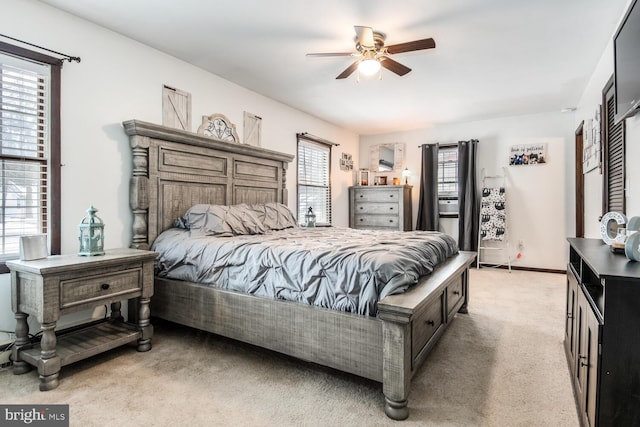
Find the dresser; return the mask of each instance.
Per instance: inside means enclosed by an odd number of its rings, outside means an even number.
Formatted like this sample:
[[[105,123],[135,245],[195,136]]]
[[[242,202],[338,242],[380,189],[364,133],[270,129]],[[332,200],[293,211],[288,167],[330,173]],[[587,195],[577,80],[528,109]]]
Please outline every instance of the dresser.
[[[412,231],[412,206],[411,195],[412,185],[392,186],[354,186],[349,188],[350,201],[349,210],[349,227],[359,229],[372,229],[406,231]]]
[[[137,342],[137,351],[150,351],[153,328],[150,322],[149,302],[154,290],[154,260],[157,252],[132,249],[109,250],[102,256],[59,255],[31,261],[6,261],[11,273],[12,306],[16,320],[16,339],[13,351],[13,374],[27,373],[33,365],[38,369],[41,392],[58,387],[60,367],[131,342]],[[57,320],[63,315],[104,306],[110,304],[110,317],[60,332],[56,331]],[[125,322],[121,314],[121,300],[137,300],[137,310],[128,317],[136,319],[136,323]],[[43,331],[40,340],[29,339],[28,315],[34,315]]]
[[[622,254],[613,254],[601,239],[569,238],[569,262],[567,270],[566,311],[564,344],[581,426],[631,426],[640,424],[640,406],[637,401],[640,394],[640,283],[640,263],[630,261]]]

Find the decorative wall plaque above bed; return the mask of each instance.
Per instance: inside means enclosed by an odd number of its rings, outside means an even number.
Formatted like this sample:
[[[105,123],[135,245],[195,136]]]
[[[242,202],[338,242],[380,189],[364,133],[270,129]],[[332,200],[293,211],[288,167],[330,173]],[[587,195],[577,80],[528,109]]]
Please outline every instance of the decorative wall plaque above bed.
[[[240,143],[240,141],[235,126],[225,115],[218,113],[207,116],[203,116],[202,124],[200,126],[197,131],[198,134],[215,138],[219,140]]]

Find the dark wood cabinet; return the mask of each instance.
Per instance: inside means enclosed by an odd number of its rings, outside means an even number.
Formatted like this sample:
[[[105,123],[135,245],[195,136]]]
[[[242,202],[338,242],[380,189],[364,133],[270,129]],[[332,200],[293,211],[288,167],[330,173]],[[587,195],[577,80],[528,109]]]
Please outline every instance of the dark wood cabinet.
[[[624,255],[612,253],[600,239],[586,239],[570,238],[569,261],[567,270],[566,315],[564,345],[572,380],[581,426],[625,426],[640,425],[640,320],[640,263],[629,261]]]

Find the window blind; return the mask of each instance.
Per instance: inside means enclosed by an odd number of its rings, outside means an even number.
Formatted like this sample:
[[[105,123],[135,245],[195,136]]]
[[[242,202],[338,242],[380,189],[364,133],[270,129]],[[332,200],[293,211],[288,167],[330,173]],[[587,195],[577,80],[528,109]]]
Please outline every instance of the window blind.
[[[440,196],[453,197],[458,197],[458,148],[457,147],[445,148],[440,148],[438,152],[438,193]]]
[[[47,233],[47,182],[48,177],[50,109],[50,66],[4,54],[0,55],[0,260],[18,257],[20,235]]]
[[[331,219],[330,163],[331,150],[329,146],[298,138],[298,145],[298,221],[301,225],[305,223],[305,216],[310,206],[316,216],[316,225],[331,225]]]

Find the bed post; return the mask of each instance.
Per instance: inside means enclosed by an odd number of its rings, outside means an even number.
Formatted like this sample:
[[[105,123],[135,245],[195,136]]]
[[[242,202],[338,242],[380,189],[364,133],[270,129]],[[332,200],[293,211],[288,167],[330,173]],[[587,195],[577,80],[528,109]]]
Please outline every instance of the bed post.
[[[133,159],[133,167],[132,176],[130,180],[130,207],[133,214],[133,223],[132,228],[133,232],[131,248],[149,250],[149,244],[148,222],[149,206],[149,195],[148,186],[149,180],[148,175],[150,138],[139,135],[133,135],[130,137]]]
[[[469,269],[467,268],[462,274],[462,283],[463,289],[464,301],[458,312],[464,314],[468,314],[469,291]]]
[[[280,203],[287,204],[288,206],[288,191],[286,187],[286,178],[288,166],[289,163],[285,161],[286,162],[282,162],[282,189],[281,194],[282,200],[281,198]]]
[[[411,366],[411,348],[410,319],[406,315],[380,310],[378,316],[383,322],[382,330],[383,334],[383,393],[385,397],[385,414],[393,420],[404,420],[410,415],[407,407],[410,382],[412,373]]]

